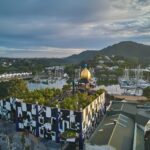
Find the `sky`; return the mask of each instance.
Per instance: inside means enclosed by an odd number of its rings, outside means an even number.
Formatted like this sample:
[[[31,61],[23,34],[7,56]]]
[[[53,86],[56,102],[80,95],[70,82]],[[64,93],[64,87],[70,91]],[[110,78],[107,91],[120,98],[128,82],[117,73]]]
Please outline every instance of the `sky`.
[[[150,0],[0,0],[0,57],[59,57],[65,57],[73,54],[77,54],[85,50],[99,50],[110,45],[117,43],[121,41],[133,41],[150,45]]]

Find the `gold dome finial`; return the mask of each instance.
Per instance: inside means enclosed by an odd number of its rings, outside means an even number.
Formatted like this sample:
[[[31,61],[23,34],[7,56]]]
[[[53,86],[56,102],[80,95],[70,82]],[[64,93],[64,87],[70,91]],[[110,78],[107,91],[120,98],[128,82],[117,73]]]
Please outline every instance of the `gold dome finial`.
[[[84,68],[81,73],[81,79],[85,79],[90,80],[91,79],[91,75],[90,71],[86,68]]]

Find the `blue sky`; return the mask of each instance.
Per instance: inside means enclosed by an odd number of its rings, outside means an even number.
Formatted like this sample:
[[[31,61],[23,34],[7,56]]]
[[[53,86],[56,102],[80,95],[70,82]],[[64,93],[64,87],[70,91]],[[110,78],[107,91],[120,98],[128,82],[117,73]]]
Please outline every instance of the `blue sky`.
[[[118,42],[130,40],[146,44],[150,44],[150,0],[0,0],[0,56],[11,57],[63,57],[68,56],[72,54],[76,54],[88,49],[91,50],[100,49]]]

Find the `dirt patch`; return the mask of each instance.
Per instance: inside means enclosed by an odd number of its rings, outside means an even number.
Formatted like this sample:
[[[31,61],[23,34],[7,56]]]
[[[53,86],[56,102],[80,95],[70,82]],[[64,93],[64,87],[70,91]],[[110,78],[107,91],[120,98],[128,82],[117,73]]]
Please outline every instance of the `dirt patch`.
[[[130,101],[135,102],[133,101],[138,102],[146,102],[150,101],[149,99],[143,96],[134,96],[120,95],[114,95],[114,99],[115,98],[118,100],[123,100]]]

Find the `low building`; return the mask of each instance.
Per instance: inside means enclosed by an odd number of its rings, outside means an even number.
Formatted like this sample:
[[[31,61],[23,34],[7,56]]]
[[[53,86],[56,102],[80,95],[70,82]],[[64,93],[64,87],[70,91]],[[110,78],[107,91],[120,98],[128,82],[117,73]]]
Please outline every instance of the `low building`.
[[[24,72],[20,73],[11,73],[7,74],[9,73],[5,74],[1,74],[0,76],[0,80],[10,79],[17,78],[29,78],[33,75],[32,74],[31,72]]]
[[[99,145],[101,147],[106,146],[106,145],[112,148],[112,149],[121,150],[130,150],[132,149],[132,145],[134,132],[134,121],[128,117],[124,115],[120,114],[115,114],[117,115],[112,115],[107,117],[104,119],[99,127],[89,142],[93,147],[91,145],[91,149],[88,148],[89,147],[89,143],[88,145],[87,143],[87,149],[90,150],[94,149],[95,145]]]
[[[130,103],[124,102],[113,101],[107,109],[107,113],[105,117],[97,129],[94,133],[92,137],[88,140],[86,144],[86,148],[89,150],[98,150],[102,149],[106,150],[110,149],[111,150],[149,150],[150,146],[150,130],[149,126],[150,118],[150,113],[149,109],[150,105],[145,106],[145,105],[140,106],[134,103]]]

